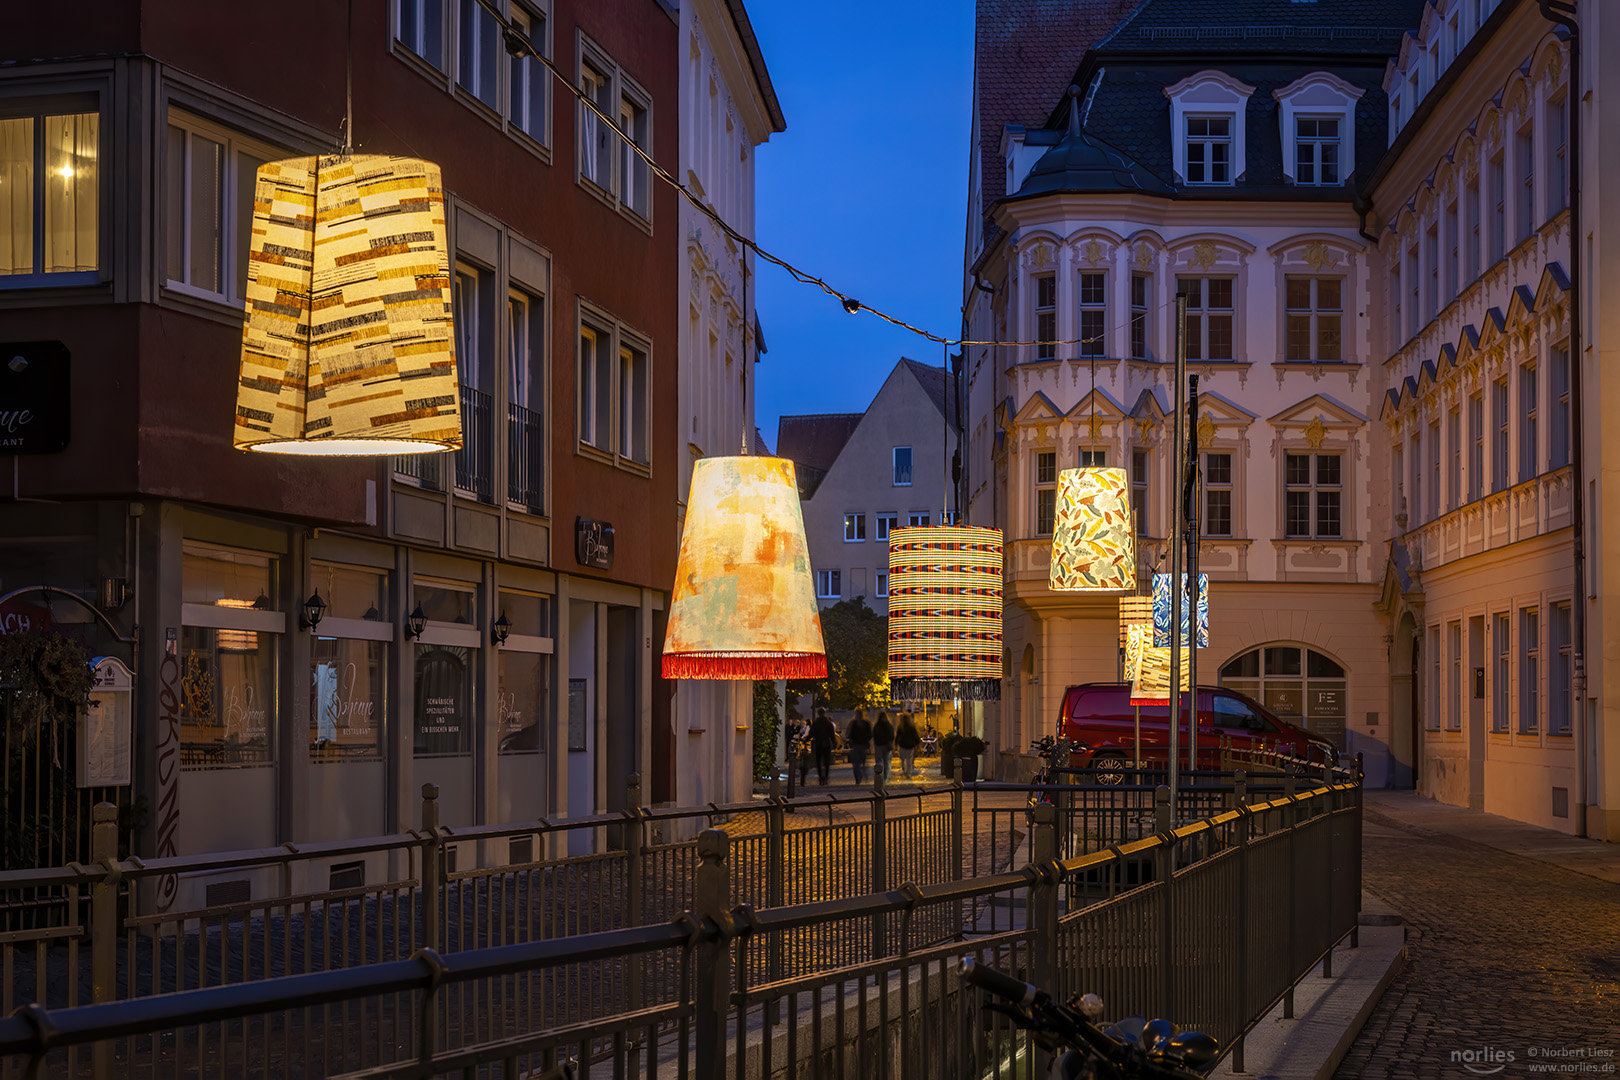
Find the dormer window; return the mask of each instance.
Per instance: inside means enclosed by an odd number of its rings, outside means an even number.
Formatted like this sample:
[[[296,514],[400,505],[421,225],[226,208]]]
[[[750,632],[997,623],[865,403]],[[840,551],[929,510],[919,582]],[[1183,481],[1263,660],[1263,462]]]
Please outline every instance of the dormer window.
[[[1190,184],[1231,184],[1231,116],[1188,116],[1186,120],[1186,181]]]
[[[1341,180],[1339,172],[1339,122],[1337,118],[1297,117],[1296,122],[1295,155],[1295,182],[1302,185],[1338,185]]]
[[[1256,89],[1220,71],[1206,70],[1188,77],[1163,90],[1170,100],[1173,141],[1173,167],[1180,182],[1190,186],[1231,186],[1244,178],[1246,167],[1245,145],[1247,101]]]
[[[1346,183],[1354,174],[1354,108],[1364,90],[1328,72],[1313,72],[1273,92],[1279,104],[1280,134],[1284,144],[1284,174],[1289,181],[1302,186],[1337,186]],[[1407,97],[1415,98],[1415,92],[1401,98],[1398,104],[1392,99],[1392,109],[1405,113],[1409,108]]]

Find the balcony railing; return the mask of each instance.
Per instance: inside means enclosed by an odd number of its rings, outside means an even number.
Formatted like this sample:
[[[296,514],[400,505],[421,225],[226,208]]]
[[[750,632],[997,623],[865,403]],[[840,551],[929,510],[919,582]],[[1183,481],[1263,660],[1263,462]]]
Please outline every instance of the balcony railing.
[[[455,453],[456,491],[474,494],[480,502],[492,502],[494,469],[492,438],[492,396],[463,384],[460,388],[460,402],[463,445]]]
[[[420,455],[399,456],[394,459],[394,468],[396,475],[414,480],[417,486],[427,491],[442,491],[443,487],[441,458],[441,454],[424,454]]]
[[[509,403],[507,454],[507,496],[509,503],[536,514],[544,512],[544,414]]]

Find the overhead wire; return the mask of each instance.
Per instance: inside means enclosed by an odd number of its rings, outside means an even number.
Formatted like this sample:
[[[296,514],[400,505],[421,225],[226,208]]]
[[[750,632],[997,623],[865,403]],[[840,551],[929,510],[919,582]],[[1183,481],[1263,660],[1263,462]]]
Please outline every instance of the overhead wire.
[[[562,72],[553,62],[498,11],[493,0],[476,0],[479,4],[502,28],[507,53],[514,56],[525,54],[542,64],[588,111],[617,134],[625,144],[647,167],[652,174],[675,190],[688,204],[708,218],[732,241],[786,272],[799,283],[816,287],[838,300],[847,312],[854,314],[863,310],[892,325],[944,346],[1039,346],[1082,345],[1104,340],[1106,333],[1087,338],[1040,340],[1011,340],[952,338],[937,334],[878,309],[831,285],[821,277],[803,270],[766,249],[725,221],[718,211],[693,192],[655,159]],[[1120,330],[1141,314],[1133,314],[1132,318],[1111,328]],[[1168,302],[1155,310],[1162,311]]]

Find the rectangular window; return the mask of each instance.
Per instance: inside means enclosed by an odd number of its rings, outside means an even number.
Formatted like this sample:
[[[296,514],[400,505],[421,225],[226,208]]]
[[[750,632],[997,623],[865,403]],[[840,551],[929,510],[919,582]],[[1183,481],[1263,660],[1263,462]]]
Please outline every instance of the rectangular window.
[[[1534,607],[1528,607],[1520,610],[1520,712],[1519,733],[1524,734],[1536,733],[1540,728],[1539,662],[1540,658],[1539,639],[1539,610]]]
[[[1408,290],[1409,320],[1408,337],[1414,337],[1423,324],[1421,313],[1421,280],[1419,272],[1419,252],[1418,247],[1415,242],[1408,250],[1406,279]]]
[[[509,646],[499,650],[497,680],[497,745],[499,754],[539,753],[546,748],[546,725],[543,721],[547,714],[550,694],[550,657],[544,653],[515,651]]]
[[[1510,732],[1509,704],[1510,700],[1510,668],[1511,662],[1510,615],[1501,612],[1493,617],[1493,631],[1496,656],[1492,702],[1492,731],[1499,733]]]
[[[1439,730],[1441,726],[1441,715],[1443,698],[1442,679],[1442,662],[1440,629],[1437,625],[1429,628],[1428,639],[1430,677],[1428,681],[1428,689],[1424,723],[1427,730]]]
[[[167,287],[235,305],[243,300],[248,273],[257,168],[281,153],[194,118],[173,112],[169,120],[164,164],[164,251]]]
[[[889,571],[885,569],[879,569],[874,572],[874,592],[875,596],[885,598],[889,595],[888,591],[889,583]]]
[[[910,486],[912,482],[912,448],[908,446],[893,448],[892,460],[893,464],[893,486]]]
[[[1226,116],[1188,116],[1186,120],[1186,153],[1187,183],[1192,184],[1231,184],[1231,118]]]
[[[1287,277],[1286,282],[1287,358],[1291,361],[1340,361],[1344,359],[1342,347],[1342,278]]]
[[[1304,538],[1338,538],[1341,534],[1341,460],[1338,454],[1286,454],[1285,459],[1285,527],[1287,537]]]
[[[1390,266],[1390,291],[1392,315],[1390,322],[1390,338],[1389,347],[1392,352],[1399,348],[1403,340],[1402,301],[1404,295],[1401,284],[1401,273],[1397,258],[1396,265]]]
[[[549,73],[539,59],[527,53],[509,58],[508,117],[511,125],[542,144],[548,143],[549,91]],[[541,56],[550,56],[546,14],[514,3],[509,16],[514,33],[533,47]]]
[[[1055,518],[1057,469],[1056,464],[1056,453],[1048,451],[1036,453],[1035,483],[1036,487],[1036,514],[1035,531],[1037,535],[1046,536],[1053,534]]]
[[[1461,504],[1462,491],[1460,482],[1461,472],[1461,412],[1459,408],[1452,408],[1448,415],[1446,469],[1447,477],[1446,486],[1447,496],[1446,503],[1447,507],[1453,509]]]
[[[1055,341],[1057,337],[1056,312],[1056,279],[1054,275],[1040,275],[1035,278],[1035,302],[1036,356],[1038,360],[1050,360],[1056,356]]]
[[[1549,646],[1549,670],[1548,733],[1554,735],[1568,735],[1571,730],[1573,710],[1573,661],[1571,605],[1567,602],[1550,605]]]
[[[650,105],[645,96],[626,87],[621,95],[619,113],[619,127],[627,138],[618,140],[620,148],[621,203],[644,220],[650,217],[649,173],[646,161],[636,152],[636,148],[650,155]]]
[[[1465,262],[1461,281],[1470,282],[1478,276],[1481,245],[1480,191],[1477,178],[1466,186],[1464,196],[1466,219],[1465,244]]]
[[[495,326],[498,318],[492,272],[458,261],[453,280],[453,296],[463,445],[454,452],[455,489],[472,494],[482,502],[493,502],[492,410],[495,367]]]
[[[838,599],[842,597],[841,570],[818,570],[817,575],[817,590],[818,598],[827,599]]]
[[[1105,468],[1107,460],[1106,450],[1096,450],[1082,449],[1079,453],[1079,467],[1084,468]]]
[[[1106,355],[1107,322],[1106,315],[1106,274],[1087,272],[1080,274],[1080,347],[1079,354],[1083,357],[1101,357]]]
[[[1148,450],[1134,449],[1132,453],[1132,507],[1136,535],[1148,535],[1148,507],[1150,456]]]
[[[1400,445],[1395,445],[1392,450],[1392,472],[1394,497],[1393,502],[1393,512],[1397,518],[1406,516],[1408,512],[1405,502],[1405,467],[1403,451]],[[1397,520],[1394,527],[1399,531],[1403,529],[1403,522]]]
[[[405,47],[437,68],[444,70],[443,41],[444,32],[443,17],[443,0],[397,0],[396,37]]]
[[[376,760],[382,757],[387,644],[383,641],[316,636],[311,644],[310,756],[312,760]]]
[[[1149,356],[1149,326],[1150,280],[1149,275],[1133,272],[1131,282],[1131,355],[1133,359],[1146,360]]]
[[[650,397],[650,376],[647,350],[627,341],[621,341],[619,352],[618,385],[618,454],[641,465],[649,463],[648,436]]]
[[[1549,218],[1567,206],[1569,180],[1567,147],[1568,137],[1568,98],[1564,97],[1548,104],[1548,129],[1549,159],[1547,197]]]
[[[1519,175],[1516,232],[1518,242],[1528,238],[1537,224],[1535,217],[1533,140],[1531,128],[1527,126],[1517,134],[1515,142],[1515,154]]]
[[[579,107],[580,124],[579,167],[580,175],[607,193],[613,191],[614,144],[618,141],[610,126],[611,119],[616,115],[612,89],[612,81],[608,65],[583,57],[580,63],[579,86],[584,95],[596,108],[595,113],[582,102]]]
[[[1410,458],[1412,473],[1412,500],[1411,507],[1412,523],[1415,525],[1424,520],[1425,504],[1423,500],[1423,460],[1421,454],[1421,434],[1413,434],[1410,444]]]
[[[101,153],[99,113],[28,109],[30,102],[20,99],[4,105],[0,117],[0,286],[71,284],[93,282],[99,265],[100,192],[99,183]]]
[[[866,518],[864,513],[845,513],[844,518],[844,541],[849,542],[864,542],[866,538]]]
[[[1566,343],[1552,347],[1550,355],[1550,403],[1552,409],[1549,432],[1549,470],[1560,468],[1571,463],[1571,439],[1570,354]]]
[[[1440,423],[1436,421],[1429,425],[1428,431],[1430,482],[1428,513],[1428,520],[1435,520],[1440,517],[1443,500],[1441,477],[1441,436]]]
[[[1470,445],[1468,469],[1468,498],[1471,503],[1483,495],[1485,426],[1483,393],[1471,395],[1469,402]]]
[[[926,512],[911,512],[908,516],[908,526],[915,528],[925,528],[930,526],[931,522],[931,515]]]
[[[1440,305],[1440,249],[1438,224],[1430,226],[1426,234],[1426,248],[1425,252],[1428,263],[1428,292],[1426,314],[1432,320],[1438,313]]]
[[[1187,358],[1191,360],[1232,360],[1234,356],[1234,278],[1181,278],[1179,284],[1186,297],[1185,345]]]
[[[1223,452],[1217,453],[1212,452],[1203,454],[1203,468],[1205,495],[1204,517],[1206,534],[1215,537],[1228,537],[1233,535],[1233,487],[1232,454]]]
[[[499,71],[504,50],[500,29],[493,15],[476,0],[458,0],[457,68],[456,77],[459,85],[492,109],[499,109]]]
[[[545,403],[546,395],[544,298],[511,288],[508,297],[509,382],[508,393],[508,441],[507,470],[509,503],[532,513],[543,513],[545,508],[544,489],[547,440]]]
[[[182,697],[180,715],[181,765],[192,769],[268,764],[275,761],[276,678],[278,634],[242,629],[225,629],[190,625],[182,627],[180,653]]]
[[[1450,674],[1447,724],[1448,730],[1457,731],[1461,730],[1461,717],[1463,686],[1462,624],[1459,620],[1449,624],[1449,648]]]
[[[879,512],[874,519],[874,538],[883,542],[888,540],[892,529],[899,527],[899,515],[893,512]]]
[[[610,348],[611,334],[605,330],[582,323],[580,328],[579,395],[578,412],[579,442],[604,451],[610,451],[612,365]]]
[[[1445,215],[1446,274],[1444,295],[1448,301],[1456,297],[1461,289],[1460,266],[1460,245],[1458,207],[1456,201],[1452,201],[1446,208]]]
[[[1510,486],[1509,471],[1510,423],[1508,381],[1504,378],[1493,383],[1493,410],[1495,414],[1495,435],[1493,451],[1493,491],[1504,491]]]
[[[1506,221],[1506,201],[1504,157],[1499,151],[1488,163],[1487,174],[1491,207],[1488,238],[1488,265],[1493,265],[1505,255]]]
[[[1530,363],[1520,366],[1520,405],[1522,420],[1520,435],[1519,462],[1519,482],[1527,481],[1538,475],[1538,374],[1535,364]]]
[[[1336,185],[1340,183],[1339,168],[1339,122],[1336,118],[1296,118],[1296,183],[1303,185]]]

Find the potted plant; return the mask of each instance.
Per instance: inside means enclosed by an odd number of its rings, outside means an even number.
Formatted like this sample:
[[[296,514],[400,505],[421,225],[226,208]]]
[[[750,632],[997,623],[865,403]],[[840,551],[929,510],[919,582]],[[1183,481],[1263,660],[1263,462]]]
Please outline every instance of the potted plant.
[[[940,756],[940,775],[945,778],[953,778],[955,771],[955,748],[962,738],[957,732],[951,731],[940,737],[938,745]]]
[[[979,757],[985,750],[986,744],[981,738],[969,735],[961,738],[954,744],[952,752],[959,761],[958,769],[961,780],[965,783],[971,783],[977,780]]]

